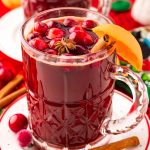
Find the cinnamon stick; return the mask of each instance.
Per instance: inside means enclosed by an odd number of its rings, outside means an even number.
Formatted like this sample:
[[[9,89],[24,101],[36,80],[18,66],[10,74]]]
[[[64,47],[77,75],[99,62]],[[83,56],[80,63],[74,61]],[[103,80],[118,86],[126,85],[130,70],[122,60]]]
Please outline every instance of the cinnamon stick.
[[[89,149],[92,150],[120,150],[131,147],[138,146],[140,143],[138,137],[134,136],[126,139],[123,139],[123,140],[108,144],[105,145],[100,147]]]
[[[19,74],[17,75],[15,75],[17,76],[13,79],[0,90],[0,99],[4,97],[10,93],[23,79],[23,76]]]
[[[91,50],[92,53],[98,52],[99,51],[107,45],[109,41],[109,37],[106,33],[103,37],[101,37],[93,47]]]
[[[0,100],[0,109],[9,104],[15,99],[25,93],[26,93],[26,88],[24,87],[6,96]]]

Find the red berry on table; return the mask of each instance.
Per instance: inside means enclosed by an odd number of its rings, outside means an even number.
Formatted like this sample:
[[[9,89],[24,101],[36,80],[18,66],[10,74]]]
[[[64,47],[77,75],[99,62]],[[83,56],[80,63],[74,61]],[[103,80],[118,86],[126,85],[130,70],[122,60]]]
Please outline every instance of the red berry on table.
[[[83,31],[83,28],[81,26],[77,25],[72,27],[69,29],[69,31],[70,33],[78,31]]]
[[[48,29],[48,28],[47,24],[46,24],[42,22],[36,22],[34,25],[34,31],[35,31],[41,34],[45,33]]]
[[[22,129],[26,129],[28,125],[28,121],[26,117],[22,114],[15,114],[9,118],[9,125],[10,129],[14,132],[17,132],[21,130]]]
[[[69,18],[65,18],[67,19],[64,19],[63,24],[66,26],[73,26],[78,23],[73,19]]]
[[[55,48],[55,46],[56,42],[61,41],[61,38],[54,38],[56,39],[52,39],[49,44],[49,47],[53,49]]]
[[[19,143],[19,144],[21,147],[25,147],[29,145],[32,141],[32,137],[31,133],[27,130],[25,129],[20,130],[17,134],[17,139]]]
[[[39,50],[44,50],[48,48],[48,44],[43,40],[39,38],[35,38],[29,41],[29,45],[33,47],[34,48],[35,48]]]
[[[14,75],[12,71],[1,63],[0,64],[0,89],[11,80],[13,79]]]
[[[87,33],[83,31],[75,31],[77,32],[73,32],[69,35],[69,39],[74,40],[77,44],[81,45],[79,44],[84,45],[91,45],[93,42],[93,40],[91,36]]]
[[[83,29],[84,28],[91,29],[97,26],[97,24],[92,20],[85,20],[82,24]]]
[[[13,77],[14,76],[11,70],[3,66],[4,67],[0,67],[0,80],[6,81],[10,81]]]
[[[47,36],[48,39],[61,38],[65,35],[64,34],[63,30],[62,30],[58,28],[52,28],[48,31]]]
[[[56,55],[58,55],[58,51],[51,49],[50,49],[46,51],[46,53]]]
[[[11,81],[9,80],[13,79],[14,75],[10,69],[6,68],[4,68],[4,75],[3,73],[4,77],[3,80]]]

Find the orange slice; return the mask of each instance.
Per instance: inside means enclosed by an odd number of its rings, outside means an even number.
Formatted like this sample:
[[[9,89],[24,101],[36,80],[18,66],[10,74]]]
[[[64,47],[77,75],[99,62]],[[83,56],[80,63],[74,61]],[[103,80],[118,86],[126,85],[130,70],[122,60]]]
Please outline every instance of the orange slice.
[[[2,3],[7,7],[11,9],[17,8],[17,7],[21,6],[21,0],[2,0]]]
[[[112,40],[112,41],[116,41],[116,44],[114,45],[116,49],[117,54],[119,55],[138,70],[142,70],[143,57],[142,54],[141,48],[139,44],[135,38],[130,32],[119,26],[114,24],[102,24],[104,25],[100,25],[94,28],[93,27],[93,32],[94,32],[99,36],[97,37],[101,37],[105,34],[108,34]]]

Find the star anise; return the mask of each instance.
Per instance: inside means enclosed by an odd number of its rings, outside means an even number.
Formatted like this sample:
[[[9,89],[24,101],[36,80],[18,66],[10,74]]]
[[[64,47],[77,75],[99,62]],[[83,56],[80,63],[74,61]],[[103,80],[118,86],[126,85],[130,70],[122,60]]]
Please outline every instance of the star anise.
[[[73,40],[64,38],[61,39],[63,40],[56,42],[55,47],[58,51],[59,56],[60,55],[64,53],[69,53],[74,50],[76,49],[76,45],[74,44],[76,44]]]

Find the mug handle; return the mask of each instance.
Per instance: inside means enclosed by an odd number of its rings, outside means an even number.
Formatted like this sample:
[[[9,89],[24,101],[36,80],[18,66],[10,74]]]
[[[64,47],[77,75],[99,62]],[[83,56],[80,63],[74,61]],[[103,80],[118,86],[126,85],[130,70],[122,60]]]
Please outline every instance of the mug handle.
[[[101,13],[106,16],[108,16],[111,9],[112,0],[99,0],[98,6],[98,10],[101,10]]]
[[[120,80],[126,83],[130,88],[132,92],[133,98],[132,104],[133,104],[132,110],[129,111],[127,115],[119,119],[113,120],[112,120],[109,118],[107,118],[104,122],[102,126],[101,131],[104,134],[117,134],[124,133],[132,129],[138,125],[143,118],[146,113],[148,105],[148,96],[146,87],[139,76],[132,71],[128,68],[126,67],[120,66],[113,64],[110,75],[111,78],[114,79]]]

